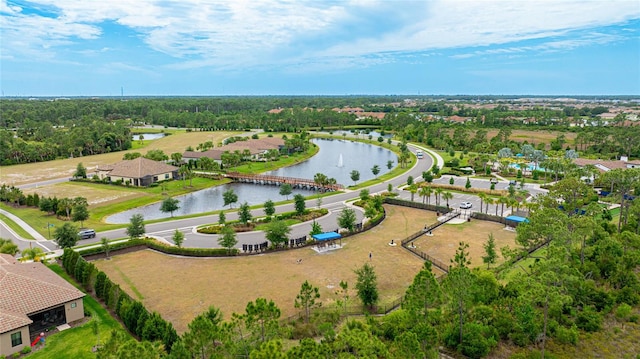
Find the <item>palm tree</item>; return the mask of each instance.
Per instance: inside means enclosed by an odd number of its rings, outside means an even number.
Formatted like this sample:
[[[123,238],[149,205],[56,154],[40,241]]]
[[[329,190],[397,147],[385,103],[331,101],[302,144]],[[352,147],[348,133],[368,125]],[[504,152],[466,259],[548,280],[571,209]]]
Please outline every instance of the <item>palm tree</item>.
[[[480,207],[480,213],[483,213],[483,205],[484,203],[487,199],[487,194],[483,193],[479,193],[478,196],[481,202]]]
[[[449,206],[449,199],[451,199],[453,198],[453,194],[451,192],[447,191],[442,194],[443,199],[447,200],[446,201],[446,205],[448,209]]]
[[[436,187],[435,192],[436,205],[440,205],[440,197],[443,192],[443,189],[441,188],[437,188]]]
[[[508,200],[507,204],[511,209],[512,213],[514,212],[514,208],[516,208],[516,206],[519,206],[519,202],[514,198],[508,198]]]
[[[485,200],[485,213],[488,214],[488,209],[489,205],[491,205],[495,203],[494,199],[492,197],[486,196],[484,202]]]
[[[501,204],[501,217],[505,216],[504,215],[504,206],[509,203],[509,198],[504,196],[500,196],[502,197],[499,197],[497,202],[500,204]]]
[[[413,203],[414,199],[414,196],[418,190],[418,188],[416,184],[414,183],[409,186],[409,190],[411,194],[411,200]]]
[[[430,187],[428,186],[423,186],[419,189],[418,193],[422,198],[423,203],[425,203],[426,197],[431,195],[432,191]]]

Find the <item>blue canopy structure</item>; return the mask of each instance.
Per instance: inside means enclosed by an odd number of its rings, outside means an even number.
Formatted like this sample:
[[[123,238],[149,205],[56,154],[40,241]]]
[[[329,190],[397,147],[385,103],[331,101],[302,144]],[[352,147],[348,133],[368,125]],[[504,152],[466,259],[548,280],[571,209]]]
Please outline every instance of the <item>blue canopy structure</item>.
[[[505,218],[507,221],[510,221],[518,223],[524,223],[522,222],[528,223],[529,221],[527,218],[513,215],[512,215]]]
[[[313,238],[318,241],[322,241],[333,240],[342,238],[342,237],[339,233],[333,232],[326,232],[324,233],[316,234],[312,235]]]

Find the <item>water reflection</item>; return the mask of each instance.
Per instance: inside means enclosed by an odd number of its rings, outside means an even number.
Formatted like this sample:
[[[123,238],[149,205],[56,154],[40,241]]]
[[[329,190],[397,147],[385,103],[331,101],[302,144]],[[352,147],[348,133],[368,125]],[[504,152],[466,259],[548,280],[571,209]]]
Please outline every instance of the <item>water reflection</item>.
[[[391,151],[375,146],[347,140],[312,139],[320,148],[317,155],[302,163],[270,172],[275,175],[312,179],[316,173],[322,173],[331,178],[335,178],[337,182],[346,186],[354,183],[349,177],[352,170],[360,171],[360,182],[374,178],[371,168],[377,164],[380,170],[379,176],[389,171],[386,165],[389,160],[397,164],[397,156]],[[229,189],[233,189],[238,196],[238,203],[234,204],[235,208],[246,201],[249,205],[259,205],[270,199],[277,201],[286,200],[279,193],[279,186],[234,183],[202,190],[178,197],[180,209],[174,212],[174,216],[208,212],[223,209],[223,202],[222,194]],[[170,213],[163,213],[159,210],[161,205],[158,203],[115,214],[105,219],[109,223],[128,223],[130,218],[134,214],[142,214],[145,220],[157,219],[170,217]],[[287,198],[291,199],[297,192],[308,197],[316,192],[308,190],[294,189],[292,194]],[[339,167],[340,157],[342,157],[342,167]]]
[[[140,136],[143,136],[143,140],[154,140],[159,139],[165,137],[166,134],[164,133],[146,133],[142,134],[136,134],[132,136],[132,140],[136,141],[140,140]]]

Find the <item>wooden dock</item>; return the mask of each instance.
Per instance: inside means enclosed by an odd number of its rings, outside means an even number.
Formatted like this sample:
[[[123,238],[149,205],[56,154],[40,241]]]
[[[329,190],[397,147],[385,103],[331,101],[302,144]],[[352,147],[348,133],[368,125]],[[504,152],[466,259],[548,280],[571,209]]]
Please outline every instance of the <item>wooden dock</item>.
[[[330,184],[322,185],[317,183],[312,180],[292,177],[285,177],[269,175],[253,174],[246,174],[234,172],[225,173],[225,177],[232,179],[236,182],[247,183],[251,183],[263,185],[275,185],[279,186],[283,184],[289,184],[294,188],[296,188],[326,192],[343,190],[344,186],[340,184]]]

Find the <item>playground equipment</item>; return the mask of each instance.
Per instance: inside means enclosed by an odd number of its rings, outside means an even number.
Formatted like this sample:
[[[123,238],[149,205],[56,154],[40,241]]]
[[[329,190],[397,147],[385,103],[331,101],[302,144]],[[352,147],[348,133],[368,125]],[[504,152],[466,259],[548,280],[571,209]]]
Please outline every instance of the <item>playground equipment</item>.
[[[39,343],[37,342],[39,342],[44,345],[45,341],[45,336],[43,332],[41,332],[39,336],[37,336],[31,344],[31,347],[33,347]]]

